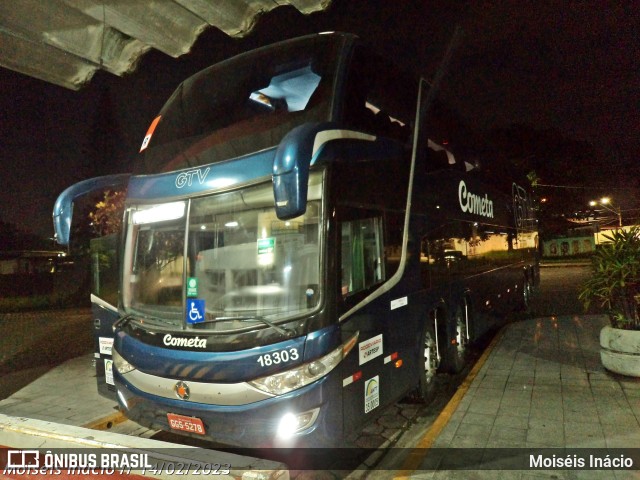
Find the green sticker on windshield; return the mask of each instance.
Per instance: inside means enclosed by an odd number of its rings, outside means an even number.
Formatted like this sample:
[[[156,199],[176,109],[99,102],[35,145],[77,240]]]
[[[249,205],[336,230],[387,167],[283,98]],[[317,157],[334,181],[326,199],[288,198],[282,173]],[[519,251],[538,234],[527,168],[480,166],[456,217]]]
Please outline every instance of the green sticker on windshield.
[[[264,267],[271,266],[274,264],[274,258],[276,237],[270,237],[268,238],[264,238],[258,239],[257,243],[258,255],[258,264]]]
[[[187,280],[187,297],[197,297],[198,295],[198,279],[194,277],[189,277]]]
[[[275,237],[271,237],[265,238],[258,239],[258,255],[261,255],[273,253],[275,249]]]

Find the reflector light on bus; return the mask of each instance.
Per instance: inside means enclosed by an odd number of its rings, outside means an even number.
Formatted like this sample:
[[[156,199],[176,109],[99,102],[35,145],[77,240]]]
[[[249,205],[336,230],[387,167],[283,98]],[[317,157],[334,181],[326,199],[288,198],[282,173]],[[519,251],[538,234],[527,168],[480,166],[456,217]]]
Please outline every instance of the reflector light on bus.
[[[120,390],[117,390],[117,396],[119,399],[121,403],[125,408],[125,409],[129,409],[128,404],[126,399]]]
[[[127,361],[113,348],[112,353],[113,365],[118,372],[123,375],[137,369]]]
[[[132,223],[138,225],[178,219],[182,218],[185,214],[185,202],[174,202],[154,206],[133,212]]]

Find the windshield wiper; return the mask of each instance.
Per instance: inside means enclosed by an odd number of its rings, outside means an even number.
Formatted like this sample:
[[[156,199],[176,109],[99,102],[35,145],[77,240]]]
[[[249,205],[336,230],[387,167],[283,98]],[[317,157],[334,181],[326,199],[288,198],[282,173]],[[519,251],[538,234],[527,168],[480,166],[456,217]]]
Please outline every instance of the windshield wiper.
[[[121,317],[116,321],[113,323],[112,327],[112,331],[115,333],[118,328],[125,327],[131,320],[134,316],[134,315],[130,313]]]
[[[237,316],[215,317],[214,319],[199,323],[211,323],[221,321],[228,321],[232,320],[245,321],[258,321],[263,323],[272,328],[285,337],[290,338],[296,335],[297,332],[293,329],[288,328],[277,325],[269,320],[262,316],[254,315],[249,315],[245,316]]]
[[[164,323],[168,325],[172,325],[172,323],[160,318],[148,315],[137,313],[129,313],[120,318],[113,324],[112,329],[114,333],[116,329],[125,327],[132,320],[137,319],[157,321]]]

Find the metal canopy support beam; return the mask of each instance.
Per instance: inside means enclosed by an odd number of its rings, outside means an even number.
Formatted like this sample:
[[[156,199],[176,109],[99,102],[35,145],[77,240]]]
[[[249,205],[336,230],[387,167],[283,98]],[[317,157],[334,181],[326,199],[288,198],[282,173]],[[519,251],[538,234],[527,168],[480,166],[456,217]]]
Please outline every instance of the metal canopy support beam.
[[[66,88],[78,91],[82,85],[89,81],[97,70],[98,66],[78,58],[64,51],[45,44],[39,44],[4,30],[0,30],[0,43],[2,47],[2,55],[0,55],[0,65],[11,70]]]
[[[116,0],[0,0],[0,66],[77,91],[101,68],[118,76],[133,71],[140,57],[153,47],[175,58],[189,52],[199,35],[212,25],[233,37],[247,35],[261,14],[283,5],[292,5],[302,13],[307,14],[327,8],[332,0],[139,0],[132,1]]]
[[[177,57],[188,52],[198,35],[207,27],[207,23],[172,0],[149,0],[125,2],[116,0],[64,0],[64,3],[97,21],[105,23],[121,32],[173,57]]]

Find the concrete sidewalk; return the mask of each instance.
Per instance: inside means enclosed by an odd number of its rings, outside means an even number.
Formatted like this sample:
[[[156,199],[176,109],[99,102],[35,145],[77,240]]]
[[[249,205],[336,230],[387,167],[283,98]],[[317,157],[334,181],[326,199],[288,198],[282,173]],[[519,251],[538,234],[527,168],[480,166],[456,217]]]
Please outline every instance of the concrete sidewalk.
[[[218,478],[230,480],[245,479],[289,480],[287,466],[280,462],[238,454],[184,446],[151,439],[154,432],[126,419],[117,410],[117,404],[98,395],[92,365],[93,353],[67,361],[9,397],[0,402],[0,447],[6,447],[10,450],[52,452],[63,456],[78,451],[87,458],[102,458],[102,452],[112,455],[116,452],[132,457],[143,455],[150,466],[144,469],[136,468],[124,474],[107,466],[107,474],[103,474],[101,468],[94,468],[87,474],[82,468],[76,474],[64,469],[49,474],[62,479],[93,478],[151,478],[171,480],[178,474],[183,478],[199,479],[209,471]],[[14,480],[25,475],[19,470],[13,472],[8,465],[4,466],[3,449],[0,448],[0,479]],[[44,467],[40,459],[38,465]]]
[[[118,411],[116,402],[106,399],[98,394],[95,379],[95,368],[93,364],[93,354],[88,354],[68,361],[49,371],[36,380],[0,402],[0,414],[18,417],[22,417],[53,422],[66,425],[93,428],[107,429],[113,432],[142,437],[150,437],[156,432],[142,427],[131,421],[125,419]]]
[[[428,449],[441,449],[442,455],[456,453],[453,449],[465,449],[466,454],[480,453],[472,449],[520,449],[524,452],[548,448],[562,456],[565,449],[579,449],[577,453],[603,453],[599,449],[640,448],[640,379],[616,375],[606,371],[601,365],[599,355],[599,330],[608,323],[604,315],[578,315],[532,319],[509,324],[501,332],[480,368],[472,370],[470,381],[464,383],[429,431],[415,427],[406,433],[396,446],[408,449],[422,447],[412,459],[406,459],[397,477],[418,479],[471,478],[539,479],[610,478],[623,479],[640,478],[640,464],[635,465],[635,470],[584,470],[580,469],[536,470],[483,470],[481,462],[477,464],[480,468],[474,472],[465,469],[445,471],[445,463],[429,458]]]

